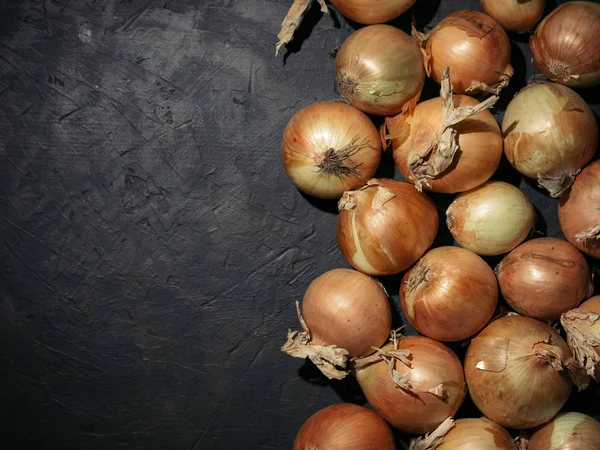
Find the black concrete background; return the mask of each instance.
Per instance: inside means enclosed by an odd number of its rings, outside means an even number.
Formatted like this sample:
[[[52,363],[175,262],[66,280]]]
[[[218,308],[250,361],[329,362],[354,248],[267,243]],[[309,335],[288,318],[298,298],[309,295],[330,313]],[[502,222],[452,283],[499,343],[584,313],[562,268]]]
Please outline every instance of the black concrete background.
[[[313,278],[330,268],[346,266],[335,241],[335,203],[317,201],[300,194],[287,179],[280,164],[279,145],[284,126],[295,111],[317,100],[337,99],[330,51],[359,26],[334,13],[324,17],[314,4],[296,38],[276,59],[273,46],[290,0],[1,0],[0,19],[0,447],[8,449],[290,449],[297,430],[308,416],[325,406],[343,401],[365,402],[353,379],[329,384],[309,365],[278,352],[288,328],[298,327],[293,305]],[[519,185],[537,207],[539,235],[559,236],[557,203],[504,164],[497,177]],[[479,8],[476,0],[419,0],[414,12],[420,27],[430,28],[456,9]],[[526,37],[513,37],[515,76],[496,113],[498,118],[511,97],[534,74]],[[568,408],[597,413],[597,385],[568,404]],[[388,154],[378,175],[399,177]],[[398,276],[384,279],[398,308]],[[599,114],[599,92],[588,90],[582,93]],[[452,196],[434,196],[442,214]],[[449,233],[442,227],[437,243],[452,243]],[[410,14],[393,22],[408,31]],[[437,95],[437,86],[427,83],[425,98]],[[467,404],[460,414],[476,414]]]

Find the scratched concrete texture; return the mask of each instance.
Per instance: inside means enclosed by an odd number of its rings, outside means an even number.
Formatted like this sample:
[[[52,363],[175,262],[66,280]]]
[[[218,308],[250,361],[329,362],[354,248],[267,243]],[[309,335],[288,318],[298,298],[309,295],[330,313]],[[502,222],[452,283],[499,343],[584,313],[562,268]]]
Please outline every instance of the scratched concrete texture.
[[[352,378],[330,384],[311,365],[278,352],[288,329],[298,327],[293,305],[314,277],[331,268],[346,266],[335,241],[335,204],[304,197],[290,184],[280,164],[279,145],[282,131],[293,112],[315,101],[338,98],[329,52],[359,26],[334,13],[324,16],[312,6],[296,40],[274,57],[275,37],[290,0],[21,0],[3,0],[0,11],[0,440],[3,449],[290,449],[298,427],[317,409],[343,401],[366,403]],[[497,177],[520,185],[538,208],[538,235],[559,236],[556,203],[504,164]],[[479,7],[477,0],[420,0],[413,11],[420,27],[428,29],[454,10]],[[518,73],[496,112],[499,119],[511,96],[534,74],[526,37],[513,37],[513,63]],[[593,413],[599,392],[597,386],[570,402],[571,407]],[[398,310],[398,276],[383,279]],[[378,175],[399,177],[388,154]],[[598,114],[598,92],[590,90],[583,93]],[[442,225],[437,244],[453,242]],[[442,213],[451,196],[434,196]],[[424,97],[436,96],[438,87],[428,82]],[[408,31],[410,15],[393,22]],[[460,415],[477,414],[467,403]],[[405,438],[398,436],[399,448],[405,448]]]

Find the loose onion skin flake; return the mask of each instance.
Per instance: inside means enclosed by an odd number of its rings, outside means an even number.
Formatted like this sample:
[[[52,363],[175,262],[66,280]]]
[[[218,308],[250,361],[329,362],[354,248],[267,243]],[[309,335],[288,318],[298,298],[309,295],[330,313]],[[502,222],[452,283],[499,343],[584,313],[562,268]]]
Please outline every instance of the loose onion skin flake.
[[[566,340],[574,356],[585,369],[588,375],[592,377],[597,381],[600,381],[600,296],[594,296],[584,302],[577,308],[564,313],[561,317],[561,324],[566,332]]]
[[[545,0],[481,0],[480,4],[484,12],[494,19],[507,31],[520,33],[524,33],[530,30],[536,25],[543,15],[546,3]]]
[[[370,410],[354,404],[345,403],[327,407],[313,414],[304,424],[298,432],[294,445],[293,450],[396,450],[393,434],[384,420]]]
[[[381,0],[374,2],[371,0],[330,0],[330,3],[344,16],[356,22],[363,24],[377,24],[387,22],[399,16],[408,10],[417,0]]]
[[[500,262],[495,270],[503,297],[512,308],[520,314],[544,320],[558,320],[561,314],[576,307],[593,293],[593,286],[590,268],[584,256],[573,246],[564,240],[553,238],[537,238],[524,243],[517,247]]]
[[[300,110],[289,121],[284,132],[281,147],[282,161],[288,177],[299,189],[307,194],[320,198],[331,199],[339,198],[344,191],[363,185],[373,176],[380,162],[381,156],[381,143],[378,131],[367,116],[352,106],[339,102],[330,101],[315,103]]]
[[[542,427],[534,433],[529,442],[527,450],[589,450],[600,449],[600,423],[591,417],[577,412],[568,412],[559,414],[550,422]]]
[[[583,98],[570,88],[556,83],[536,83],[523,88],[511,101],[506,110],[502,124],[504,139],[504,152],[511,165],[525,176],[535,179],[554,197],[558,197],[572,184],[575,177],[579,172],[592,158],[597,148],[599,136],[598,124],[592,111]]]
[[[553,11],[539,24],[530,40],[530,44],[534,62],[539,71],[550,80],[574,87],[589,87],[598,85],[600,81],[600,41],[597,34],[600,27],[600,3],[587,1],[571,1],[559,6]]]

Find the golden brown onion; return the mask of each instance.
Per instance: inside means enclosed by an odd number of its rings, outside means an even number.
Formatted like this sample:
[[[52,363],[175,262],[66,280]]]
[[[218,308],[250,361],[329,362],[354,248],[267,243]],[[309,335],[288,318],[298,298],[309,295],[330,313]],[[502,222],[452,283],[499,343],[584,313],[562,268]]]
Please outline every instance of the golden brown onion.
[[[480,3],[483,11],[498,22],[505,30],[520,33],[524,33],[530,30],[535,26],[542,16],[545,8],[545,0],[481,0]]]
[[[574,356],[585,369],[588,375],[592,377],[597,381],[600,381],[600,296],[594,296],[584,302],[577,308],[562,314],[561,319],[561,323],[566,332],[566,340]]]
[[[344,16],[352,20],[362,24],[377,24],[387,22],[399,16],[409,9],[417,0],[381,0],[374,2],[371,0],[330,0],[330,3]]]
[[[550,422],[535,432],[529,441],[528,450],[589,450],[600,449],[600,423],[590,416],[576,412],[566,412],[558,415]]]
[[[410,267],[433,243],[438,229],[438,215],[434,203],[424,194],[416,191],[412,185],[404,182],[387,179],[372,179],[362,189],[345,192],[339,203],[339,214],[337,224],[337,239],[341,252],[351,265],[362,272],[372,275],[380,275],[395,274]]]

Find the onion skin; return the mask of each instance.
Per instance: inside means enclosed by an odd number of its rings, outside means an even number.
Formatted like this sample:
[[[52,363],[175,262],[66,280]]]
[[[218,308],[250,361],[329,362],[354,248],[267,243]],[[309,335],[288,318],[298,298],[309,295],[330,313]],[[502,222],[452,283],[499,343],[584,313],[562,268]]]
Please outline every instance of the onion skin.
[[[549,423],[545,425],[534,433],[529,441],[528,450],[591,450],[600,448],[600,423],[591,417],[577,412],[568,412],[559,414]]]
[[[600,259],[600,211],[597,207],[600,203],[600,161],[595,161],[584,169],[577,177],[571,188],[562,195],[559,202],[558,215],[560,226],[567,240],[581,251],[597,259]]]
[[[406,33],[390,25],[370,25],[355,32],[343,43],[336,57],[336,80],[342,93],[352,105],[364,112],[379,115],[393,115],[399,113],[405,107],[414,106],[419,97],[424,84],[425,76],[421,51]]]
[[[327,407],[318,411],[307,420],[298,433],[292,450],[396,450],[393,434],[385,421],[368,409],[354,404],[345,403]]]
[[[491,181],[459,195],[451,204],[446,211],[448,228],[460,245],[480,255],[492,256],[507,253],[527,238],[535,223],[535,211],[532,204],[519,189],[507,183],[498,181]]]
[[[340,249],[345,258],[353,267],[369,275],[387,275],[399,273],[414,264],[432,244],[438,232],[438,215],[434,203],[424,194],[417,191],[408,183],[387,179],[372,179],[364,188],[344,193],[339,203],[340,209],[337,224],[337,238]]]
[[[567,242],[560,239],[548,237],[530,240],[517,247],[500,262],[495,270],[503,297],[517,313],[542,320],[558,320],[561,314],[577,306],[594,292],[590,268],[585,258],[577,249]]]
[[[457,247],[445,246],[433,249],[426,253],[411,270],[404,275],[400,289],[400,302],[408,320],[421,334],[439,341],[457,341],[466,339],[481,330],[491,319],[497,305],[498,293],[497,282],[493,272],[487,263],[480,257],[469,250]]]
[[[559,358],[570,358],[571,354],[567,345],[554,329],[540,321],[526,317],[512,315],[503,317],[491,323],[471,342],[465,358],[465,374],[470,394],[475,404],[485,416],[503,426],[518,429],[531,428],[547,422],[560,410],[570,395],[573,384],[565,370],[558,371],[548,362],[537,357],[533,351],[545,342],[550,342]]]
[[[514,442],[511,436],[506,429],[492,421],[484,417],[480,418],[471,418],[459,419],[454,422],[454,425],[444,437],[442,443],[435,450],[515,450]]]
[[[363,24],[378,24],[387,22],[399,16],[408,10],[417,0],[382,0],[375,2],[371,0],[330,0],[330,3],[344,16],[356,22]]]
[[[536,83],[523,88],[510,102],[506,110],[502,125],[504,137],[504,152],[511,165],[525,176],[535,179],[555,198],[569,187],[578,171],[592,159],[598,144],[598,125],[593,113],[583,98],[570,88],[554,83]]]
[[[524,33],[530,30],[536,25],[543,15],[545,7],[545,0],[481,0],[480,4],[484,12],[498,22],[504,30],[519,33]]]
[[[539,71],[550,80],[578,88],[594,86],[600,84],[600,41],[597,36],[597,32],[600,27],[600,4],[587,1],[572,1],[559,6],[553,11],[539,24],[530,40],[530,44],[534,62]]]
[[[372,177],[380,163],[381,155],[381,142],[377,129],[366,115],[349,105],[339,102],[328,101],[312,104],[298,111],[289,121],[284,132],[281,147],[281,156],[286,173],[294,185],[307,194],[320,198],[332,199],[339,198],[344,191],[363,185]]]
[[[454,415],[464,400],[465,394],[465,384],[461,363],[453,352],[443,344],[423,336],[406,336],[398,341],[398,349],[406,349],[412,354],[411,369],[400,362],[395,362],[395,369],[402,375],[410,374],[411,392],[396,387],[392,382],[388,365],[382,361],[370,365],[357,371],[355,375],[369,403],[378,414],[399,430],[411,434],[422,434],[432,431],[447,418]],[[446,402],[433,393],[441,383],[446,391]],[[382,350],[393,350],[393,343],[388,343]]]
[[[451,165],[439,176],[429,180],[431,186],[424,185],[424,189],[442,193],[452,193],[463,192],[480,185],[489,179],[497,169],[502,155],[502,136],[495,118],[489,111],[485,110],[461,122],[455,126],[459,149]],[[428,142],[434,142],[438,139],[443,120],[442,99],[439,97],[419,103],[413,111],[403,114],[402,118],[387,121],[389,135],[394,138],[391,140],[395,164],[407,180],[414,183],[408,168],[408,158],[412,151]],[[477,105],[478,101],[471,97],[462,95],[454,95],[453,100],[456,107]]]

